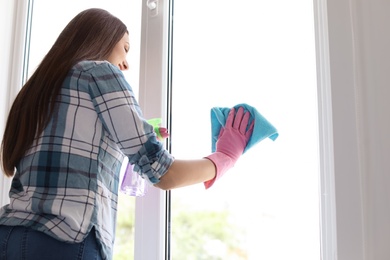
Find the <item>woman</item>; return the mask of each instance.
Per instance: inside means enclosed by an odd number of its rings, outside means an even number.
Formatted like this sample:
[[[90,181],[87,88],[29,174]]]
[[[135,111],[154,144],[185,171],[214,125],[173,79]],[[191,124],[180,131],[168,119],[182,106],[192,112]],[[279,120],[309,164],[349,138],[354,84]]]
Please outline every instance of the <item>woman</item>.
[[[243,109],[231,110],[226,125],[218,140],[216,152],[204,158],[196,160],[177,160],[167,152],[156,138],[153,128],[144,118],[131,88],[120,71],[128,69],[126,56],[130,46],[127,28],[120,20],[103,9],[88,9],[77,15],[64,29],[51,49],[17,96],[10,111],[1,147],[1,162],[5,175],[13,178],[10,193],[10,203],[0,210],[0,259],[111,259],[114,239],[119,175],[122,161],[126,155],[136,171],[155,186],[165,190],[204,182],[207,189],[233,165],[242,153],[253,130],[253,125],[249,125],[249,113],[245,113]]]

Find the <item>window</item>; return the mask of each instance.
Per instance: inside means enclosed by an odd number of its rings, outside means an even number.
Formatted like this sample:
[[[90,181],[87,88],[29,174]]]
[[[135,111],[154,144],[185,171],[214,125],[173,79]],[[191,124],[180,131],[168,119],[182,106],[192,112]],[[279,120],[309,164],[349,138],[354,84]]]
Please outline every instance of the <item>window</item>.
[[[305,256],[299,255],[299,259],[313,259],[306,256],[319,255],[318,184],[316,90],[312,2],[299,3],[281,2],[273,3],[257,2],[250,6],[229,1],[224,3],[198,2],[187,5],[175,1],[175,14],[173,70],[172,153],[177,157],[199,158],[210,153],[209,132],[209,109],[213,106],[231,106],[239,102],[246,102],[253,105],[279,129],[280,137],[274,142],[267,139],[248,152],[233,169],[210,190],[204,192],[203,185],[172,191],[172,255],[174,260],[185,249],[185,243],[179,243],[185,233],[177,224],[194,216],[198,219],[202,210],[207,218],[215,215],[229,224],[223,232],[243,235],[237,240],[223,240],[204,232],[201,241],[200,255],[207,250],[217,259],[228,254],[239,259],[253,259],[261,254],[265,255],[271,252],[275,258],[284,252],[302,253],[300,245],[292,244],[278,244],[284,242],[303,242],[299,236],[309,234],[311,246],[305,245]],[[76,10],[64,20],[59,18],[64,12],[43,13],[43,17],[54,16],[49,21],[61,20],[63,23],[53,35],[52,42],[73,15],[89,6],[88,1],[78,1]],[[109,10],[118,6],[120,10],[112,12],[121,18],[130,16],[126,7],[102,1],[93,1],[93,7],[99,5]],[[65,10],[59,3],[54,4],[49,1],[36,0],[33,13],[38,14],[38,5],[44,6],[44,10]],[[250,179],[250,171],[243,166],[261,160],[255,182]],[[39,41],[31,40],[30,72],[35,66],[33,50]],[[253,241],[264,243],[261,252],[255,252],[251,246]],[[195,122],[199,131],[195,136],[179,135],[183,133],[189,133]],[[128,77],[132,87],[137,87],[138,73]],[[260,222],[252,230],[248,230],[244,221]],[[195,147],[199,142],[206,146],[188,150],[188,146]],[[255,205],[243,207],[244,212],[235,210],[244,204]],[[213,20],[207,24],[201,22],[210,16]],[[139,54],[135,51],[129,55],[130,59]],[[256,96],[254,90],[255,86],[262,95]],[[232,241],[237,242],[238,246],[230,247]],[[229,64],[221,71],[218,66]],[[136,200],[149,202],[146,197]],[[198,227],[204,230],[210,228],[203,225]],[[193,100],[203,102],[199,107]],[[196,193],[198,197],[190,197],[190,193]],[[37,23],[33,20],[33,33]],[[130,25],[135,23],[124,20],[126,24]],[[299,226],[311,226],[305,230]],[[51,46],[51,41],[42,56]],[[234,90],[245,89],[246,93]],[[246,14],[238,18],[237,13]],[[151,190],[148,195],[156,195]],[[189,248],[194,250],[199,244]],[[190,217],[186,212],[194,213]],[[129,33],[133,38],[136,33]],[[188,143],[185,148],[181,143]],[[254,233],[256,240],[251,239]]]
[[[240,103],[246,103],[253,106],[279,130],[281,136],[274,142],[268,139],[263,141],[243,155],[234,168],[211,188],[205,192],[203,185],[172,190],[171,259],[276,259],[320,259],[319,192],[319,176],[315,45],[313,7],[311,1],[284,1],[256,1],[249,4],[238,1],[200,1],[192,2],[174,1],[172,91],[172,152],[176,158],[197,158],[208,155],[211,151],[210,108],[215,107],[231,107]]]

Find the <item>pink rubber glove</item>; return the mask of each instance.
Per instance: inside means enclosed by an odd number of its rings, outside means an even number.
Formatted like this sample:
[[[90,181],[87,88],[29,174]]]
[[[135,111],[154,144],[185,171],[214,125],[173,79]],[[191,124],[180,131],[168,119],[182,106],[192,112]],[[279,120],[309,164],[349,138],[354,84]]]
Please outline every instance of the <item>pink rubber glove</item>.
[[[216,167],[216,174],[215,178],[208,181],[204,182],[205,188],[207,189],[212,186],[214,182],[223,176],[225,172],[234,166],[236,162],[242,154],[253,132],[254,123],[253,120],[251,124],[248,129],[250,116],[249,112],[244,113],[244,108],[240,107],[236,114],[234,108],[231,109],[227,118],[225,128],[221,129],[216,145],[216,151],[212,154],[206,157],[214,163]]]

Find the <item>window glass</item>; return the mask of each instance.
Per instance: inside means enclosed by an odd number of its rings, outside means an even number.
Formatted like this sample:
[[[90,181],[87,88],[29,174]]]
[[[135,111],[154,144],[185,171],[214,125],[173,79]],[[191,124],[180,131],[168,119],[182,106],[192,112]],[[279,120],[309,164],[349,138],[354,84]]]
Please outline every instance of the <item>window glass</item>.
[[[70,0],[65,2],[61,2],[46,0],[34,0],[31,36],[29,62],[29,75],[31,75],[42,59],[54,43],[61,31],[73,17],[83,10],[90,8],[102,8],[110,12],[122,20],[128,26],[130,41],[130,49],[128,54],[129,70],[124,72],[126,78],[135,92],[138,92],[139,72],[140,39],[141,19],[141,5],[140,1],[132,0],[114,0],[110,1],[100,0]]]
[[[136,95],[138,95],[139,67],[140,39],[141,17],[141,1],[135,0],[113,0],[109,1],[97,0],[75,0],[63,1],[41,0],[34,0],[30,46],[30,51],[28,67],[29,68],[28,75],[30,76],[54,43],[60,33],[70,20],[81,11],[90,8],[101,8],[105,9],[122,20],[128,26],[130,41],[130,48],[128,56],[129,70],[124,72],[126,78],[132,87]],[[134,227],[135,205],[135,198],[121,193],[119,193],[118,217],[117,226],[117,232],[114,250],[114,260],[129,260],[133,259],[134,251]]]
[[[212,1],[200,0],[195,2],[174,1],[172,100],[172,117],[171,150],[175,157],[182,159],[197,158],[211,154],[211,134],[210,111],[211,107],[231,107],[237,104],[246,103],[254,107],[278,129],[280,135],[276,141],[264,140],[245,153],[231,170],[208,190],[204,189],[203,184],[171,191],[172,200],[171,249],[172,259],[219,259],[250,260],[265,259],[269,260],[292,259],[311,260],[320,258],[319,195],[319,170],[315,46],[313,7],[312,1],[291,1],[287,0],[273,1]]]

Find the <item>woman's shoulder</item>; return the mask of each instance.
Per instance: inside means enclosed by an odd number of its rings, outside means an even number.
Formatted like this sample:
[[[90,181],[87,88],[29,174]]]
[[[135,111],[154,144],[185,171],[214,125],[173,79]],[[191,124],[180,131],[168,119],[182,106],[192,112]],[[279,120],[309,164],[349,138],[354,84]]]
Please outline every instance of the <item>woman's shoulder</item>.
[[[114,74],[120,72],[118,68],[107,61],[98,61],[84,60],[79,62],[73,66],[73,70],[74,70],[87,73],[96,74]]]
[[[84,86],[89,89],[93,91],[99,89],[98,93],[102,93],[118,91],[122,91],[130,88],[122,72],[119,68],[107,61],[86,61],[81,61],[74,65],[68,77],[69,85],[76,86],[80,89],[80,86]]]

